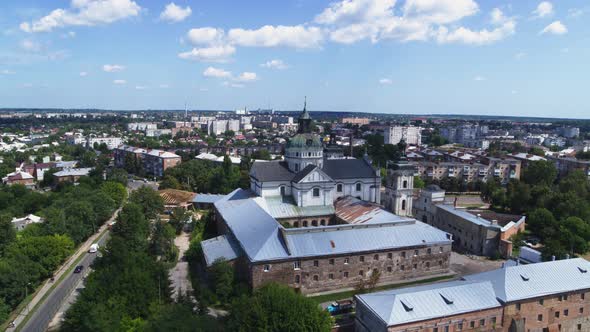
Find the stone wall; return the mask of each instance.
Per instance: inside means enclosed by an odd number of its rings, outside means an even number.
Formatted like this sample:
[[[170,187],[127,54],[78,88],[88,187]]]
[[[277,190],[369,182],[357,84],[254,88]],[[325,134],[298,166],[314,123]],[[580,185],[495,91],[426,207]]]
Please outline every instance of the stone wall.
[[[493,309],[471,312],[459,315],[402,325],[393,326],[387,329],[388,332],[417,331],[430,332],[439,331],[437,332],[474,331],[507,331],[502,325],[502,307],[498,307]]]

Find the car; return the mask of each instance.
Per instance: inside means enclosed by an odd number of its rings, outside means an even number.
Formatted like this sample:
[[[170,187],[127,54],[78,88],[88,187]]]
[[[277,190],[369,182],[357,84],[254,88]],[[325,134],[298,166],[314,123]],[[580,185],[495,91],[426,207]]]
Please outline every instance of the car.
[[[99,247],[98,243],[93,243],[90,247],[88,252],[91,253],[96,253],[98,251]]]
[[[79,265],[75,267],[74,272],[75,273],[81,273],[82,269],[83,271],[84,266],[83,265]]]
[[[336,301],[331,304],[327,307],[327,311],[332,315],[336,315],[352,311],[353,309],[353,301],[351,300],[342,300],[340,301]]]

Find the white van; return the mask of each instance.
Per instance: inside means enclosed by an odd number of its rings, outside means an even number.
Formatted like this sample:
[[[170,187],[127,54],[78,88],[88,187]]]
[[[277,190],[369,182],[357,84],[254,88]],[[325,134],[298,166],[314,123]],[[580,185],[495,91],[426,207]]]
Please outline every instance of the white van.
[[[87,252],[92,253],[96,253],[98,251],[99,247],[100,246],[96,243],[95,243],[91,245],[89,251]]]

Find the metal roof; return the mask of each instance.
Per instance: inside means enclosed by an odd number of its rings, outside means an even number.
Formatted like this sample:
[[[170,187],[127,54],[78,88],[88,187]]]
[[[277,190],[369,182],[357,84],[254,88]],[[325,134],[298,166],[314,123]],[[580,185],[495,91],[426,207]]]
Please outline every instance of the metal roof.
[[[252,165],[250,172],[251,176],[260,181],[291,181],[296,174],[292,172],[288,169],[286,162],[279,161],[263,162],[255,161]]]
[[[335,211],[333,206],[331,205],[324,206],[324,205],[301,207],[296,205],[291,196],[271,196],[269,197],[256,197],[254,200],[268,213],[274,218],[278,219],[289,218],[308,217],[333,215]]]
[[[205,194],[197,193],[195,197],[191,200],[195,203],[214,203],[225,196],[226,195],[218,194]]]
[[[360,295],[356,296],[357,301],[361,302],[372,311],[388,326],[408,323],[441,317],[457,315],[463,313],[500,307],[501,305],[496,299],[492,284],[488,281],[474,282],[456,281],[421,286],[397,289],[374,293]]]
[[[460,209],[456,208],[452,205],[448,204],[437,204],[436,206],[441,209],[450,213],[458,217],[474,224],[479,225],[486,227],[496,228],[500,229],[502,227],[493,224],[489,221],[481,217],[479,217],[468,212],[464,209]]]
[[[240,256],[239,249],[236,244],[225,235],[222,235],[217,237],[202,241],[201,244],[202,249],[205,260],[207,266],[211,266],[215,261],[219,259],[232,260]]]
[[[370,223],[414,220],[412,218],[402,217],[385,210],[375,203],[367,202],[351,196],[347,196],[339,199],[334,203],[336,216],[349,224]]]
[[[497,298],[503,302],[509,302],[549,295],[568,292],[585,289],[590,289],[590,262],[580,258],[562,260],[545,262],[533,264],[513,266],[473,275],[465,276],[464,279],[471,281],[475,281],[488,280],[492,282]]]
[[[323,171],[334,180],[343,179],[370,178],[374,178],[378,176],[372,166],[363,159],[329,159],[324,161]]]
[[[65,169],[61,171],[54,173],[54,176],[58,177],[69,176],[87,176],[92,169],[93,168],[74,168],[70,169]]]

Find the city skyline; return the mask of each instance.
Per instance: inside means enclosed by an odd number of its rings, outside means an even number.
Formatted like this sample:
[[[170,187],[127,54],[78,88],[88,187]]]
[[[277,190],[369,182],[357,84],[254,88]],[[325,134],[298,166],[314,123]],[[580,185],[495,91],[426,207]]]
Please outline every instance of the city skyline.
[[[590,9],[583,1],[475,1],[375,0],[256,2],[247,4],[224,1],[205,3],[189,1],[74,0],[53,2],[25,1],[3,3],[0,15],[0,107],[30,107],[132,109],[183,109],[186,102],[189,109],[225,109],[266,107],[289,110],[300,109],[304,95],[308,96],[311,110],[420,114],[453,114],[510,115],[573,118],[589,118],[582,87],[588,86],[588,34],[590,30],[584,20]]]

